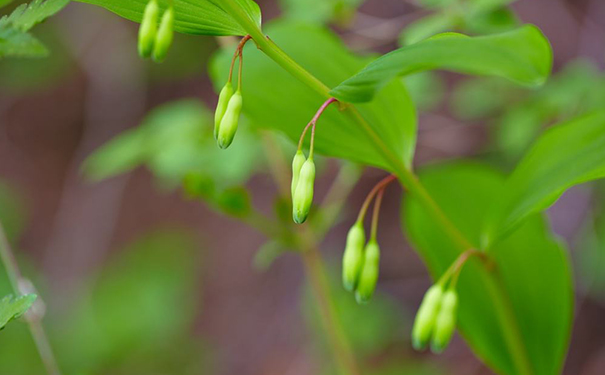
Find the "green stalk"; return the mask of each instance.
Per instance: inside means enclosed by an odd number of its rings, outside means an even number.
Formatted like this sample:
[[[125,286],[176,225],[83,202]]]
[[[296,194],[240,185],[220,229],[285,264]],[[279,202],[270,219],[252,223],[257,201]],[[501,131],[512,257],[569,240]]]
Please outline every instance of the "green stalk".
[[[392,166],[401,183],[425,208],[433,218],[456,245],[461,253],[474,247],[449,219],[433,199],[412,170],[408,168],[398,156],[387,147],[378,135],[352,104],[344,104],[344,113],[362,127],[371,140],[373,145]],[[297,63],[266,36],[258,26],[234,0],[223,0],[222,7],[228,13],[240,24],[253,39],[260,50],[300,81],[314,90],[321,96],[325,98],[330,98],[330,88]],[[499,317],[505,332],[507,345],[518,373],[522,375],[532,375],[533,373],[524,343],[523,343],[518,324],[515,319],[510,302],[504,298],[503,286],[493,273],[487,272],[491,286],[490,290],[499,307]]]

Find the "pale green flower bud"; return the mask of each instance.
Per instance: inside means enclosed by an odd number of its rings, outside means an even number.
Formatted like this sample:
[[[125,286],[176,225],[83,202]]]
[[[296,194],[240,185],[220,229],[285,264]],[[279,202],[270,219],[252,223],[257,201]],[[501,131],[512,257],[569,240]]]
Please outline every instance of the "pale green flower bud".
[[[455,290],[448,290],[443,296],[440,309],[437,317],[431,344],[431,350],[435,353],[441,353],[447,346],[451,340],[456,327],[458,297]]]
[[[309,158],[303,165],[300,172],[299,180],[296,187],[293,202],[293,219],[295,223],[300,224],[305,222],[309,213],[313,201],[315,173],[315,166],[313,159]]]
[[[220,127],[220,124],[227,110],[228,105],[230,100],[234,93],[233,86],[231,82],[227,82],[219,94],[219,98],[215,113],[214,136],[215,139],[218,139],[218,135]]]
[[[139,31],[138,49],[141,57],[146,58],[150,56],[153,50],[157,32],[157,27],[160,10],[157,0],[151,0],[147,5],[145,9]]]
[[[366,303],[370,300],[374,293],[376,286],[379,274],[380,251],[379,246],[375,240],[370,240],[370,242],[366,245],[365,250],[363,265],[356,291],[356,301],[361,304]]]
[[[432,286],[426,293],[416,316],[412,332],[412,341],[413,347],[417,350],[421,350],[425,348],[433,332],[440,306],[443,293],[443,288],[438,284]]]
[[[302,150],[298,150],[293,159],[292,166],[292,176],[291,189],[292,199],[294,199],[295,193],[296,188],[298,183],[300,174],[302,167],[306,161],[306,158]]]
[[[237,131],[239,119],[241,113],[243,102],[242,96],[240,91],[237,91],[230,99],[225,113],[221,121],[218,133],[217,141],[220,148],[225,149],[229,147],[233,141],[234,138]]]
[[[344,288],[349,291],[353,291],[357,286],[360,274],[363,267],[365,239],[365,233],[362,222],[358,221],[351,228],[348,233],[345,250],[343,257],[343,273],[342,275]]]
[[[153,57],[154,61],[158,62],[162,62],[166,57],[169,49],[173,41],[173,37],[174,31],[173,31],[175,15],[174,7],[169,7],[165,12],[162,18],[157,34],[155,41],[153,53]]]

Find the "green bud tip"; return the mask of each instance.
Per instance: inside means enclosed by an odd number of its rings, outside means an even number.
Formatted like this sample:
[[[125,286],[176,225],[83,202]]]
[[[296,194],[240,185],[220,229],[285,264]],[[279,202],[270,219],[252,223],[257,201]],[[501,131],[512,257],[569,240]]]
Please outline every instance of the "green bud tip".
[[[140,57],[146,58],[150,56],[153,50],[157,32],[157,27],[160,10],[157,0],[152,0],[146,5],[139,30],[138,41],[138,49]]]
[[[157,34],[154,45],[153,53],[153,57],[154,61],[158,62],[162,62],[166,57],[170,47],[173,41],[173,29],[174,25],[175,13],[174,9],[171,5],[165,12],[162,18]]]
[[[313,201],[315,173],[315,165],[312,158],[308,158],[304,163],[301,169],[298,183],[297,184],[293,200],[293,219],[295,223],[300,224],[304,223],[307,218]]]
[[[243,104],[242,96],[240,91],[237,91],[230,99],[225,113],[220,123],[217,139],[218,146],[222,149],[228,148],[232,143],[237,131],[239,119]]]
[[[370,240],[370,242],[366,245],[362,269],[356,291],[356,299],[359,304],[364,304],[369,302],[374,293],[379,275],[380,250],[379,246],[375,240]]]
[[[441,285],[437,284],[432,286],[426,293],[416,316],[412,332],[412,341],[413,347],[417,350],[422,350],[426,347],[434,329],[435,324],[439,310],[443,293],[443,289]]]
[[[441,353],[448,345],[455,331],[456,325],[456,320],[458,301],[458,297],[455,290],[451,289],[446,292],[443,296],[439,312],[436,321],[433,335],[431,343],[431,351],[437,354]]]
[[[362,222],[359,221],[354,224],[349,231],[347,237],[345,250],[343,256],[343,271],[342,275],[344,288],[351,292],[355,290],[363,265],[363,253],[365,242],[365,233]]]
[[[233,86],[231,82],[227,82],[219,94],[219,98],[215,113],[214,136],[215,140],[218,139],[218,135],[220,127],[220,124],[227,110],[228,105],[230,100],[234,93]]]
[[[300,174],[302,167],[306,161],[306,158],[302,150],[298,150],[293,159],[292,164],[292,176],[291,189],[292,199],[294,199],[295,193],[296,188],[299,180]]]

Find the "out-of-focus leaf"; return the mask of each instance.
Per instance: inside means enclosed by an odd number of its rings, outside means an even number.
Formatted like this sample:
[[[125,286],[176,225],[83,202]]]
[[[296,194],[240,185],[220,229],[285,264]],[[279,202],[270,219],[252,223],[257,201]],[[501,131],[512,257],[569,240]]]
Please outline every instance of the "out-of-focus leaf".
[[[573,293],[569,263],[563,246],[553,239],[542,216],[534,215],[507,238],[490,249],[489,256],[493,264],[488,265],[475,258],[470,260],[464,267],[457,286],[459,297],[459,326],[466,340],[479,357],[497,373],[514,375],[524,373],[517,364],[525,362],[534,375],[554,375],[560,373],[568,344],[573,310]],[[489,205],[507,193],[504,176],[488,167],[472,163],[459,162],[434,167],[420,173],[421,181],[447,216],[475,248],[479,248],[483,226],[489,212]],[[403,220],[410,238],[425,261],[434,279],[438,279],[460,254],[461,250],[440,228],[420,203],[411,197],[404,203]]]
[[[370,63],[362,70],[333,89],[330,93],[335,97],[348,102],[363,102],[370,101],[380,89],[397,76],[409,74],[425,70],[442,69],[471,74],[503,77],[518,83],[530,86],[542,84],[550,73],[552,62],[552,53],[549,43],[539,29],[534,26],[527,25],[516,30],[500,34],[480,37],[469,37],[454,33],[440,34],[427,40],[402,48],[387,54]]]
[[[261,271],[264,271],[270,268],[270,267],[277,258],[289,250],[283,246],[279,241],[271,240],[262,245],[258,250],[255,255],[253,261],[255,268]]]
[[[20,196],[15,189],[11,188],[3,183],[0,183],[0,222],[3,226],[7,237],[9,241],[16,239],[21,233],[25,222],[24,207]]]
[[[483,245],[489,245],[511,231],[531,214],[544,210],[555,202],[565,190],[575,185],[605,177],[605,111],[600,111],[551,128],[543,134],[529,151],[508,179],[504,193],[498,196],[498,200],[494,202],[486,228]]]
[[[304,127],[311,119],[325,99],[284,71],[253,46],[248,46],[245,51],[246,61],[244,69],[244,114],[257,127],[282,131],[293,141],[297,142]],[[322,28],[292,22],[273,24],[267,32],[277,44],[283,47],[290,56],[317,77],[329,85],[335,85],[361,68],[366,61],[349,52],[335,35]],[[374,102],[359,106],[360,113],[389,149],[403,160],[406,164],[411,165],[416,139],[416,124],[415,111],[406,90],[400,82],[392,82],[380,94]],[[339,111],[337,105],[332,105],[324,113],[317,125],[315,144],[316,150],[323,154],[390,169],[390,163],[369,139],[367,133],[352,119]],[[211,75],[218,92],[227,78],[230,61],[233,51],[229,49],[218,55],[211,66]],[[305,43],[300,43],[300,35],[305,35]]]
[[[376,293],[373,298],[371,304],[365,305],[359,305],[351,294],[343,289],[339,274],[335,268],[329,268],[328,273],[329,283],[332,300],[335,306],[336,312],[354,352],[358,355],[363,356],[375,354],[383,350],[394,341],[400,340],[404,327],[411,325],[409,317],[401,311],[397,304],[384,294]],[[307,320],[307,324],[312,328],[321,342],[325,339],[325,331],[318,308],[317,302],[308,286],[304,296],[303,311]]]
[[[88,177],[94,180],[99,180],[127,172],[140,165],[146,165],[161,179],[171,184],[180,183],[185,176],[194,173],[211,176],[222,185],[227,186],[237,185],[246,181],[260,163],[259,155],[260,147],[255,137],[242,125],[239,130],[233,146],[227,150],[221,150],[217,147],[212,135],[211,115],[202,103],[193,99],[185,99],[163,105],[150,112],[139,127],[123,133],[93,153],[84,163],[84,170]]]
[[[0,19],[0,58],[7,57],[45,57],[48,53],[47,49],[35,38],[26,32],[32,28],[32,27],[61,10],[70,0],[36,0],[28,4],[23,4],[19,6],[9,15],[5,16]]]
[[[157,232],[135,242],[112,260],[97,277],[91,278],[88,292],[91,297],[82,299],[72,310],[60,331],[62,340],[57,342],[58,348],[66,355],[65,362],[76,373],[95,373],[104,372],[105,366],[129,361],[132,356],[142,352],[157,353],[189,336],[199,295],[195,281],[196,270],[195,259],[197,251],[195,242],[189,234],[177,232]]]
[[[284,10],[284,16],[290,19],[300,21],[324,24],[334,20],[338,20],[353,14],[355,10],[364,0],[280,0],[281,5]]]
[[[519,21],[514,12],[507,8],[499,8],[486,13],[467,17],[466,21],[465,30],[474,35],[485,35],[505,32],[513,29],[519,26]]]
[[[11,321],[20,317],[27,312],[28,309],[32,306],[35,301],[37,297],[35,294],[28,294],[15,298],[11,295],[6,296],[0,300],[0,329],[2,329]]]
[[[382,363],[379,367],[366,370],[363,374],[372,375],[400,375],[404,374],[409,375],[438,375],[445,374],[444,370],[440,368],[435,364],[431,364],[428,360],[426,363],[416,362],[412,359],[406,359],[404,360],[394,361],[386,363]]]
[[[449,13],[441,12],[427,16],[416,21],[406,27],[400,36],[400,44],[404,46],[416,43],[433,36],[436,34],[452,30],[458,21],[458,20]]]
[[[473,13],[485,13],[507,6],[518,0],[469,0],[468,5],[469,11]]]
[[[198,35],[213,35],[217,36],[236,35],[242,36],[247,34],[242,26],[221,8],[220,0],[174,0],[173,3],[175,11],[175,30],[182,33]],[[141,22],[145,7],[149,0],[76,0],[83,2],[101,6],[131,21]],[[261,21],[261,10],[253,0],[237,0],[240,6],[253,21],[260,27]],[[159,0],[162,11],[166,9],[169,4],[169,0]]]
[[[451,103],[451,109],[458,118],[465,120],[476,120],[488,117],[492,117],[500,115],[505,108],[518,100],[528,96],[521,89],[510,82],[496,78],[479,78],[475,79],[464,80],[456,87],[453,93]]]
[[[409,92],[413,102],[420,111],[429,111],[440,105],[443,100],[445,89],[445,85],[440,76],[432,72],[421,72],[421,73],[410,75],[403,78],[404,83]]]
[[[5,6],[13,2],[15,0],[0,0],[0,8]]]

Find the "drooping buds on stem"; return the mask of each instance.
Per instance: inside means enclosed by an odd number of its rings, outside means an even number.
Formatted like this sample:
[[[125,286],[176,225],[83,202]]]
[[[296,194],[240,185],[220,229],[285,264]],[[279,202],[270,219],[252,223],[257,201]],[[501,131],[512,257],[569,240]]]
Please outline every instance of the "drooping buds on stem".
[[[357,286],[359,276],[363,267],[364,257],[365,233],[362,222],[358,220],[351,228],[348,233],[345,250],[343,257],[343,272],[342,276],[344,288],[348,291],[354,291]]]
[[[173,29],[174,25],[175,13],[173,6],[170,6],[163,15],[155,40],[153,52],[153,58],[155,62],[162,62],[166,57],[173,40]]]
[[[370,300],[374,293],[376,286],[379,274],[380,249],[375,239],[371,239],[366,246],[364,255],[362,271],[361,272],[356,290],[356,299],[359,304],[366,303]]]
[[[227,110],[228,104],[234,93],[232,82],[228,81],[221,91],[219,97],[217,107],[215,113],[214,132],[214,136],[215,140],[218,139],[218,135],[220,127],[221,122]]]
[[[153,50],[156,37],[157,34],[158,22],[160,11],[159,5],[157,0],[152,0],[146,5],[139,30],[138,41],[138,47],[139,55],[144,58],[150,57]]]
[[[312,157],[309,157],[304,163],[301,169],[298,182],[294,192],[293,205],[293,219],[295,223],[300,224],[304,223],[308,216],[313,201],[315,174],[315,165]]]
[[[456,321],[458,301],[458,297],[456,292],[454,289],[450,289],[442,296],[441,304],[435,325],[431,343],[431,350],[437,354],[442,352],[450,342],[456,327]]]
[[[294,196],[299,179],[302,167],[306,161],[306,158],[302,150],[299,149],[295,155],[292,162],[292,173],[291,192],[292,198],[294,201]]]
[[[230,99],[225,113],[220,123],[217,139],[217,143],[221,149],[225,149],[229,147],[233,141],[234,138],[237,131],[239,119],[243,104],[242,92],[238,90]]]
[[[412,345],[417,351],[426,348],[434,329],[440,307],[442,295],[443,295],[443,288],[439,283],[431,287],[426,293],[416,316],[412,332]]]

